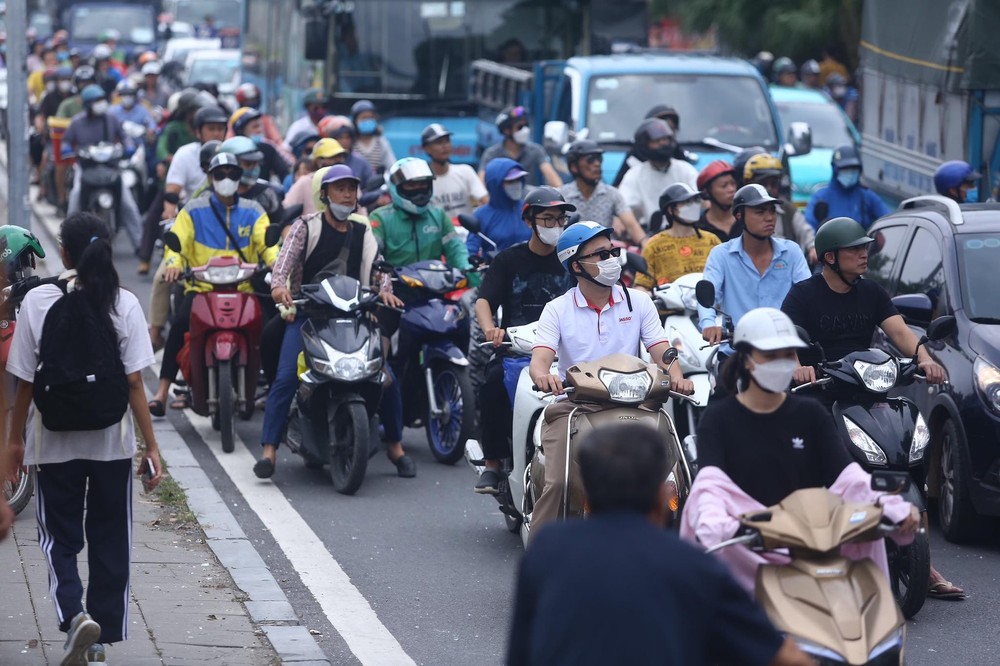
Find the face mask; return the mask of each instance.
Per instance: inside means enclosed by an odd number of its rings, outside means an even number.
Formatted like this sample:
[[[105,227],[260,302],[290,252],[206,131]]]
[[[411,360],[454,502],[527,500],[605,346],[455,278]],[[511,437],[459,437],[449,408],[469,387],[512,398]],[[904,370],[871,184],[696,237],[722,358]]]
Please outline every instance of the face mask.
[[[530,128],[527,126],[525,126],[512,133],[512,137],[513,141],[519,145],[525,145],[529,142],[530,138]]]
[[[855,186],[859,183],[860,175],[860,171],[856,169],[850,169],[846,170],[838,171],[836,178],[843,188],[849,189]]]
[[[251,185],[257,182],[260,172],[260,166],[256,164],[252,169],[244,170],[243,174],[240,179],[240,182],[245,185]]]
[[[563,231],[561,228],[555,228],[537,227],[536,225],[536,232],[539,239],[543,244],[550,246],[555,246],[557,243]]]
[[[57,56],[59,62],[65,62],[69,60],[69,51],[58,51]]]
[[[264,140],[264,134],[254,134],[247,137],[252,140],[254,144],[259,146]]]
[[[964,198],[964,203],[978,203],[979,201],[978,188],[972,188],[965,193]]]
[[[648,149],[647,152],[649,159],[659,162],[666,162],[668,169],[670,161],[674,153],[674,149],[673,145],[667,145],[654,149]]]
[[[69,93],[72,89],[72,81],[63,80],[58,82],[57,86],[59,91],[63,93]]]
[[[359,121],[357,125],[357,129],[360,134],[366,135],[370,135],[375,133],[377,129],[377,121],[373,118],[366,118],[366,119]]]
[[[121,102],[123,109],[130,109],[134,107],[136,100],[134,96],[121,96]]]
[[[794,359],[779,359],[758,364],[750,371],[754,380],[763,390],[773,393],[781,393],[787,390],[792,380],[795,371],[798,365]]]
[[[839,99],[843,98],[847,93],[846,87],[842,86],[835,86],[831,89],[831,93],[834,98]]]
[[[508,197],[514,201],[520,201],[524,194],[525,187],[523,182],[519,181],[513,182],[505,182],[503,185],[503,190]]]
[[[105,100],[99,100],[101,101],[94,102],[91,107],[91,113],[96,116],[103,116],[107,112],[108,108],[108,102]]]
[[[682,223],[696,224],[700,217],[702,210],[701,204],[697,202],[693,202],[679,206],[677,216]]]
[[[222,180],[214,181],[214,191],[220,196],[225,197],[229,197],[236,193],[239,185],[239,181],[232,179],[224,179]]]
[[[617,283],[620,277],[622,267],[618,257],[610,257],[609,259],[596,262],[580,262],[583,263],[592,263],[597,265],[599,269],[599,274],[591,279],[604,286],[610,287]]]
[[[328,209],[335,219],[343,221],[347,219],[351,213],[355,211],[355,206],[346,205],[327,202],[327,207]]]

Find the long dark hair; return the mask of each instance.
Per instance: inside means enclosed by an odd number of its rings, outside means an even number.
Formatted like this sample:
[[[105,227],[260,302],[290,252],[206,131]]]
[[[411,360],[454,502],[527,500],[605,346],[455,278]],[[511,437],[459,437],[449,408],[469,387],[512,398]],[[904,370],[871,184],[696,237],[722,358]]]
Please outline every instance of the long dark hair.
[[[734,354],[724,361],[720,369],[719,374],[720,381],[724,390],[730,395],[734,395],[739,392],[741,387],[746,388],[749,384],[751,376],[749,371],[746,367],[746,360],[749,355],[749,349],[741,346],[740,348],[736,349]]]
[[[112,260],[112,249],[107,225],[93,213],[84,212],[71,215],[64,220],[60,228],[61,243],[72,267],[77,270],[77,280],[92,307],[110,320],[110,316],[115,307],[119,291],[120,280]]]

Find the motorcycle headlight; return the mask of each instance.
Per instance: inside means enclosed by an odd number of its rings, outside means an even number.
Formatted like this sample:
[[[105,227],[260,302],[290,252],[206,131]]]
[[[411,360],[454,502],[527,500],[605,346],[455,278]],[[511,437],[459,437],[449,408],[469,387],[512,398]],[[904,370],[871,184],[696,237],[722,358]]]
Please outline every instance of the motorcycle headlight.
[[[364,376],[365,366],[365,362],[352,356],[346,356],[334,362],[334,374],[348,381],[353,381],[359,379]]]
[[[799,637],[795,637],[795,641],[799,648],[822,663],[844,663],[843,656],[829,648],[806,640]]]
[[[919,462],[923,459],[925,451],[930,440],[930,432],[921,414],[918,413],[915,425],[914,433],[910,447],[908,459],[911,464]]]
[[[97,197],[97,202],[100,207],[104,209],[111,209],[114,204],[114,198],[112,194],[108,192],[100,192]]]
[[[701,368],[701,362],[693,348],[687,345],[684,338],[681,333],[676,327],[670,326],[667,331],[667,336],[671,346],[677,349],[679,360],[685,365],[691,368]]]
[[[862,428],[847,416],[842,416],[843,420],[845,424],[848,434],[853,444],[864,453],[869,463],[876,465],[887,465],[887,457],[882,449],[866,434]]]
[[[127,188],[131,188],[135,186],[137,182],[137,178],[134,172],[130,170],[124,170],[122,173],[122,179],[123,185]]]
[[[994,365],[980,356],[976,358],[973,368],[973,372],[975,379],[975,383],[980,393],[982,398],[993,412],[1000,413],[1000,368]]]
[[[113,144],[105,144],[101,143],[91,148],[90,155],[92,159],[98,162],[107,162],[114,156],[115,148]]]
[[[646,371],[631,373],[622,373],[609,370],[603,370],[599,372],[599,380],[607,387],[610,401],[632,404],[642,402],[646,397],[651,386],[651,378]]]
[[[367,377],[378,371],[381,366],[381,356],[377,355],[373,358],[369,358],[368,349],[364,347],[350,354],[337,352],[324,341],[320,340],[319,342],[328,358],[310,357],[310,363],[314,371],[326,377],[343,381],[358,381]]]
[[[856,374],[868,390],[878,393],[886,393],[895,385],[898,371],[896,362],[893,358],[884,363],[874,364],[859,360],[854,361],[853,366]]]
[[[883,641],[873,648],[868,657],[869,663],[886,664],[898,664],[899,651],[903,648],[904,634],[903,629],[897,629],[891,633],[887,639]],[[883,656],[883,660],[873,661]]]
[[[203,273],[205,281],[215,284],[230,284],[237,281],[241,278],[242,268],[238,265],[230,265],[228,266],[210,266],[205,269]]]

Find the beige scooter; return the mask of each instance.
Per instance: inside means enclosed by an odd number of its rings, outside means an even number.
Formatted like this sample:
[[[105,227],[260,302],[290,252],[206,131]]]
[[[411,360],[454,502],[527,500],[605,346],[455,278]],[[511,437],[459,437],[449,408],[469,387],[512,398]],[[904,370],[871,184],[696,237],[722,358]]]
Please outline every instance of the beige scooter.
[[[757,571],[756,598],[776,627],[791,637],[822,666],[842,665],[897,666],[903,663],[905,623],[884,572],[870,559],[853,561],[840,555],[840,546],[848,543],[880,539],[898,529],[883,522],[883,511],[880,505],[848,502],[824,488],[809,488],[793,492],[778,505],[741,516],[741,534],[710,548],[707,553],[742,543],[755,551],[780,551],[790,556],[790,563],[762,565]],[[901,473],[877,471],[873,473],[872,489],[893,494],[904,492],[909,484],[909,475]]]

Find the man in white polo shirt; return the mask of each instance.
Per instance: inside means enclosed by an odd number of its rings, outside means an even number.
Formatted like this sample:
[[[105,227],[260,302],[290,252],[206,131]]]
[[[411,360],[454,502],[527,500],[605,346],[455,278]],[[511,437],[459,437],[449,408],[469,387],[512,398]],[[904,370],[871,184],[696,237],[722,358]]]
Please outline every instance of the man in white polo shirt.
[[[547,304],[538,323],[529,371],[531,378],[541,391],[562,395],[566,369],[580,362],[592,361],[614,353],[630,353],[638,355],[640,343],[646,346],[652,358],[664,369],[661,358],[669,343],[663,332],[655,306],[647,294],[634,290],[626,290],[618,284],[621,270],[619,259],[621,249],[613,246],[610,238],[612,230],[590,220],[569,226],[557,243],[557,256],[564,266],[577,280],[577,286]],[[544,489],[532,511],[532,539],[541,526],[556,519],[560,513],[564,481],[567,418],[573,409],[585,412],[598,410],[596,406],[558,401],[546,408],[541,435],[546,460]],[[669,370],[671,390],[690,395],[693,391],[693,382],[684,378],[679,366],[675,364]],[[559,375],[551,374],[551,366],[558,353]]]

